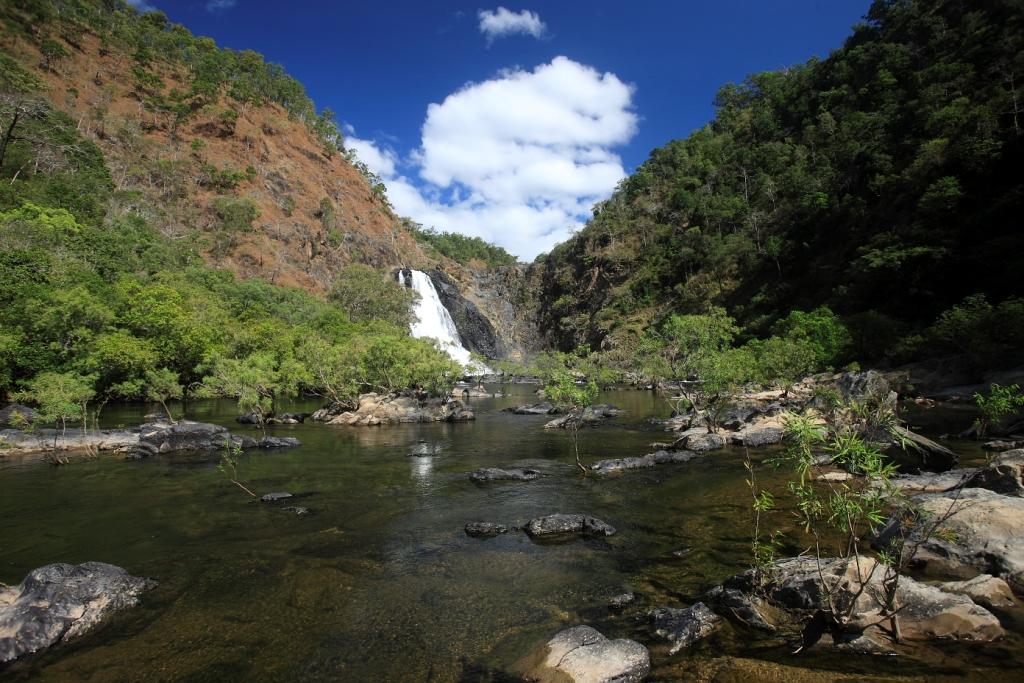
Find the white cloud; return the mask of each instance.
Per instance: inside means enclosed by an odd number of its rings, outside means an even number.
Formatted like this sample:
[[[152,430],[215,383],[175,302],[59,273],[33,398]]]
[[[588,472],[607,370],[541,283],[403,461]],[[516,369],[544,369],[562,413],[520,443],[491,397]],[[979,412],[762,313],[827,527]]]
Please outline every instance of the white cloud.
[[[477,236],[496,243],[523,258],[530,258],[563,240],[589,216],[592,204],[608,196],[625,174],[620,159],[611,149],[630,140],[636,131],[637,118],[631,106],[632,89],[613,74],[600,72],[561,56],[530,71],[509,70],[490,80],[470,84],[428,108],[420,145],[410,160],[418,179],[398,174],[395,155],[370,141],[347,139],[347,145],[355,147],[360,158],[385,179],[395,211],[427,226]]]
[[[349,132],[344,139],[344,146],[355,151],[358,159],[365,163],[370,170],[383,178],[391,178],[395,176],[397,155],[392,150],[380,147],[376,142],[355,137],[355,130],[349,126],[347,128]]]
[[[205,7],[206,11],[213,13],[223,12],[236,6],[237,0],[207,0]]]
[[[497,10],[482,10],[478,11],[479,29],[487,38],[488,44],[497,38],[515,34],[531,35],[535,38],[541,38],[546,30],[546,26],[537,13],[525,10],[515,13],[503,7],[498,7]]]

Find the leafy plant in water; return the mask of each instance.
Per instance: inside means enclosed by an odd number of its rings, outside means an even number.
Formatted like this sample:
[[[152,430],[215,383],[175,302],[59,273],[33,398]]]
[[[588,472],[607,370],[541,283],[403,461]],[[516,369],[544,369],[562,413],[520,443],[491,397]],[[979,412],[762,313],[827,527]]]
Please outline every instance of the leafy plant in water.
[[[218,469],[227,476],[230,482],[252,497],[257,498],[256,494],[242,483],[239,479],[237,469],[237,460],[242,452],[241,446],[227,438],[222,449],[220,462],[218,465]]]
[[[976,392],[972,397],[981,412],[980,416],[975,420],[974,427],[978,438],[984,438],[993,427],[997,427],[1004,418],[1015,413],[1024,403],[1024,394],[1016,383],[1005,387],[998,384],[991,384],[988,397]]]
[[[545,396],[552,402],[567,412],[567,422],[572,434],[574,452],[577,466],[585,475],[588,469],[582,464],[579,453],[578,438],[579,429],[583,422],[586,408],[596,400],[598,393],[598,387],[592,379],[577,384],[576,376],[565,366],[551,369],[546,375],[544,387]]]

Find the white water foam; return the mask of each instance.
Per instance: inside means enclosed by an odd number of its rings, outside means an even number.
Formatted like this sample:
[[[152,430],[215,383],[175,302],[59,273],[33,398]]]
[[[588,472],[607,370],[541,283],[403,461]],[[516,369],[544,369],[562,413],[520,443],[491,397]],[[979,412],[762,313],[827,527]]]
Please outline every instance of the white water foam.
[[[454,360],[467,369],[473,366],[470,357],[470,351],[463,346],[458,331],[450,314],[442,303],[430,277],[421,271],[412,269],[410,286],[420,295],[414,309],[415,319],[410,327],[412,336],[416,338],[430,338],[436,340],[442,349]],[[397,277],[400,284],[407,284],[401,269]]]

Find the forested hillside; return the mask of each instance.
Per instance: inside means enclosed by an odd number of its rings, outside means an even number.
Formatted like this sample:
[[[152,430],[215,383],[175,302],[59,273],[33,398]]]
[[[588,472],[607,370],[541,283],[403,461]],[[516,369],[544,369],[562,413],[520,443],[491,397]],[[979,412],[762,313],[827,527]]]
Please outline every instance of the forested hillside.
[[[45,159],[32,153],[46,142],[33,127],[53,128],[55,119],[100,150],[110,175],[106,193],[115,198],[116,214],[136,214],[169,239],[190,242],[209,262],[239,274],[324,293],[341,268],[352,261],[394,267],[419,258],[419,249],[391,212],[381,182],[345,149],[331,110],[317,110],[299,82],[255,51],[219,48],[212,39],[194,35],[159,12],[140,13],[123,3],[88,0],[22,1],[3,3],[0,13],[3,29],[0,50],[4,60],[5,128],[13,144],[2,160],[2,172],[9,182],[0,201],[10,209],[27,190],[15,187],[40,172],[66,173],[58,147],[49,144]],[[16,67],[29,75],[25,79],[15,75]],[[102,205],[104,194],[92,200]]]
[[[842,47],[825,59],[751,77],[719,90],[716,119],[703,128],[658,149],[602,204],[586,228],[542,259],[541,327],[565,350],[584,342],[595,348],[624,349],[643,329],[673,312],[702,313],[721,305],[744,326],[746,335],[764,335],[791,310],[827,306],[841,315],[854,336],[851,358],[897,361],[987,344],[1000,354],[1020,347],[1024,333],[1021,270],[1024,265],[1024,133],[1024,54],[1024,8],[1010,0],[975,3],[952,0],[878,0]],[[965,322],[950,335],[950,323]]]
[[[83,0],[24,1],[0,4],[0,400],[11,397],[38,405],[47,418],[80,414],[86,405],[119,398],[163,400],[201,393],[237,397],[244,410],[268,414],[279,398],[314,392],[341,403],[352,403],[361,391],[419,388],[444,395],[462,370],[429,341],[409,338],[411,294],[395,282],[389,266],[438,262],[438,256],[428,258],[390,210],[380,182],[344,150],[330,111],[318,112],[298,82],[254,52],[225,50],[154,13],[140,14],[122,2]]]

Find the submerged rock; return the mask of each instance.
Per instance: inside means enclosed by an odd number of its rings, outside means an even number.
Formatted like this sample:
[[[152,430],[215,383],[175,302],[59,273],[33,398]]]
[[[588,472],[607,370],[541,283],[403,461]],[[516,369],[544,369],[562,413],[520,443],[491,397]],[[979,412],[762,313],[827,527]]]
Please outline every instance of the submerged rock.
[[[312,512],[310,508],[301,506],[289,506],[283,508],[284,511],[291,512],[298,516],[303,516],[311,514]]]
[[[590,626],[577,626],[557,633],[546,645],[540,664],[526,675],[529,680],[554,681],[563,681],[579,683],[637,683],[646,679],[650,672],[650,657],[646,648],[637,642],[625,639],[611,640]]]
[[[676,442],[676,445],[687,450],[699,452],[703,452],[720,449],[725,446],[725,438],[719,434],[715,433],[709,433],[705,427],[695,427],[682,432]]]
[[[347,411],[338,406],[332,406],[317,411],[312,415],[312,419],[332,424],[367,426],[407,423],[437,422],[441,421],[452,422],[475,420],[475,416],[460,399],[444,398],[431,398],[423,399],[407,396],[398,396],[393,394],[379,395],[375,393],[360,395],[357,410]]]
[[[220,449],[232,441],[232,436],[226,428],[215,424],[187,421],[174,422],[164,421],[147,423],[141,426],[139,434],[139,444],[146,450],[154,449],[158,454],[183,451],[204,451]]]
[[[593,425],[609,418],[624,414],[624,410],[610,404],[597,404],[585,407],[582,411],[577,410],[549,422],[545,424],[545,428],[570,428],[575,424],[582,426]]]
[[[618,459],[609,459],[598,461],[590,465],[590,470],[600,474],[606,474],[628,470],[648,468],[664,464],[676,464],[688,462],[698,455],[688,451],[670,451],[660,450],[641,457],[630,457]]]
[[[635,601],[636,597],[633,592],[627,591],[627,592],[614,596],[609,599],[608,608],[614,610],[619,610],[623,609],[628,605]]]
[[[561,412],[559,408],[550,402],[545,401],[540,403],[523,405],[507,408],[504,411],[520,415],[538,415],[557,414]]]
[[[257,447],[266,449],[277,448],[295,447],[301,445],[299,439],[291,437],[264,436],[256,442]]]
[[[267,503],[275,503],[290,499],[294,497],[294,495],[288,492],[271,492],[261,496],[261,501]]]
[[[754,598],[737,589],[717,585],[706,594],[707,599],[722,608],[722,614],[731,615],[746,625],[756,629],[768,632],[775,632],[777,628],[765,618],[758,607]]]
[[[653,609],[647,615],[657,636],[672,643],[668,654],[673,655],[680,650],[706,637],[711,633],[721,620],[719,616],[713,612],[703,602],[699,602],[685,609],[664,607]]]
[[[94,627],[112,612],[136,605],[142,592],[152,588],[157,584],[148,579],[131,576],[123,568],[100,562],[88,562],[77,565],[61,563],[51,564],[31,571],[20,585],[0,588],[0,663],[9,662],[22,656],[82,635]]]
[[[473,537],[492,537],[509,532],[509,527],[503,524],[487,522],[469,522],[464,528],[466,535]]]
[[[538,478],[542,475],[539,470],[524,468],[480,468],[469,475],[472,480],[476,482],[486,482],[503,480],[530,481]]]
[[[575,534],[580,534],[598,536],[609,536],[616,533],[616,529],[597,518],[581,514],[572,514],[558,513],[531,520],[525,527],[526,532],[532,537],[548,537]]]

